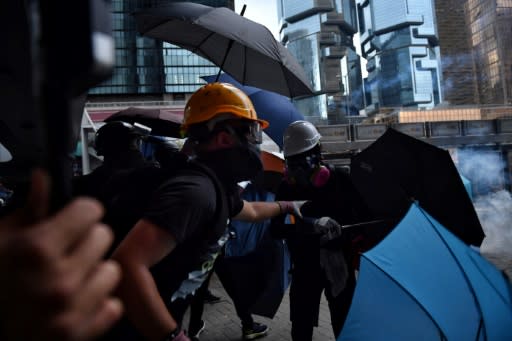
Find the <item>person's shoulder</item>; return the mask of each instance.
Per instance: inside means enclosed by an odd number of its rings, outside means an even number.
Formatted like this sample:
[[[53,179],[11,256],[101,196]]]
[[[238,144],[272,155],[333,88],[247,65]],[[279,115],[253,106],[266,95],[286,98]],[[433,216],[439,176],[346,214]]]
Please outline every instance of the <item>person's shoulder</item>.
[[[205,173],[198,169],[194,168],[185,167],[168,174],[167,178],[163,181],[160,189],[163,191],[183,192],[181,194],[198,192],[201,194],[208,196],[215,192],[215,184],[213,179]]]

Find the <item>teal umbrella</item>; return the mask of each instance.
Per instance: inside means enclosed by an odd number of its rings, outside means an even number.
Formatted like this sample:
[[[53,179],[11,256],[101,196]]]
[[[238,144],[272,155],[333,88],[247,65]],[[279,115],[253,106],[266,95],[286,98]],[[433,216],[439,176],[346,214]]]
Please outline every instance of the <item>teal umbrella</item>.
[[[385,239],[369,251],[362,254],[360,270],[356,287],[349,313],[338,340],[366,341],[379,340],[497,340],[512,340],[512,299],[510,283],[500,271],[477,252],[460,240],[414,202],[402,220]]]

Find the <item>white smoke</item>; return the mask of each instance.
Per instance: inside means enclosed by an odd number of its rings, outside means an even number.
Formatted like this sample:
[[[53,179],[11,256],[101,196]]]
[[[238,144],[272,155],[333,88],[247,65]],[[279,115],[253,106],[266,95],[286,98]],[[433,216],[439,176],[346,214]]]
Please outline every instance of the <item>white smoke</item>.
[[[482,254],[499,268],[512,275],[512,194],[505,189],[506,179],[504,175],[505,169],[505,163],[498,152],[479,152],[472,150],[458,150],[458,167],[461,173],[472,182],[474,188],[479,188],[478,194],[484,193],[484,195],[478,195],[474,197],[474,206],[485,234],[486,236],[480,248]]]
[[[512,229],[510,225],[512,221],[512,196],[507,190],[502,190],[497,192],[489,194],[485,196],[479,197],[475,200],[474,205],[486,236],[480,250],[484,253],[502,254],[505,253],[512,253]]]
[[[458,156],[459,162],[458,167],[462,175],[469,179],[475,187],[482,189],[478,192],[486,194],[490,191],[499,190],[504,187],[504,171],[506,166],[499,153],[490,151],[483,152],[472,150],[458,150]]]

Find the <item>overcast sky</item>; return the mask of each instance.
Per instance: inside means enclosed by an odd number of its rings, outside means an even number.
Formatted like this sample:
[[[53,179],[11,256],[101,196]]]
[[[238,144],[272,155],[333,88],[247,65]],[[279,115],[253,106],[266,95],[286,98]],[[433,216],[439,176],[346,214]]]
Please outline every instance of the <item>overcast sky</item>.
[[[276,0],[235,0],[235,12],[240,13],[243,6],[245,3],[247,6],[244,16],[267,27],[274,35],[278,40],[278,30],[277,9]]]

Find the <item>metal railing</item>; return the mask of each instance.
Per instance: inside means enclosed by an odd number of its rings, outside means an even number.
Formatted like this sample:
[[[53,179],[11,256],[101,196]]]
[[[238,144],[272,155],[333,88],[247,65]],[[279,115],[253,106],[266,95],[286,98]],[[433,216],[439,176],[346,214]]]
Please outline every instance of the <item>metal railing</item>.
[[[447,121],[435,122],[397,123],[325,125],[319,125],[318,129],[322,137],[323,148],[325,153],[343,153],[362,150],[378,138],[390,127],[417,138],[438,146],[455,146],[501,144],[512,144],[512,118],[498,118],[500,119]]]

